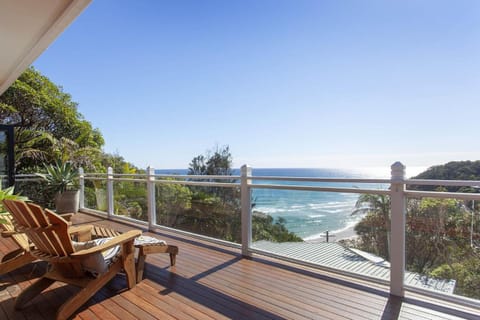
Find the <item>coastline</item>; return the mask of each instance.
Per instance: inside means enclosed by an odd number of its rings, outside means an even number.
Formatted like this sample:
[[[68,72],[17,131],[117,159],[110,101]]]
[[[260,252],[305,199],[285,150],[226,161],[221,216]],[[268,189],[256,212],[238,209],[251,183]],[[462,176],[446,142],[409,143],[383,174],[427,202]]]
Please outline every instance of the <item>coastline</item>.
[[[356,224],[352,225],[339,231],[330,233],[331,238],[330,238],[329,242],[337,242],[341,240],[351,240],[357,238],[358,236],[354,229],[354,228]],[[322,238],[318,238],[309,240],[304,240],[305,242],[310,243],[316,243],[325,242],[325,237],[320,237]]]
[[[351,226],[345,229],[338,232],[334,233],[335,236],[334,241],[337,242],[341,240],[349,240],[357,238],[358,236],[354,229],[355,227],[355,225],[351,225]]]

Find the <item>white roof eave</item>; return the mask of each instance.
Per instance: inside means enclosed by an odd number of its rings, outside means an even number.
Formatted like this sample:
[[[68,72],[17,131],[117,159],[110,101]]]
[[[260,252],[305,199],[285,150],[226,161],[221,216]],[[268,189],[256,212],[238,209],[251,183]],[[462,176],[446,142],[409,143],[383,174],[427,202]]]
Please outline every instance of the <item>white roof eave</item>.
[[[92,0],[72,0],[50,1],[24,0],[4,0],[0,2],[0,35],[2,39],[2,48],[3,52],[0,52],[0,95],[8,89],[8,88],[35,60],[75,19],[89,4]],[[40,2],[41,7],[38,7]]]

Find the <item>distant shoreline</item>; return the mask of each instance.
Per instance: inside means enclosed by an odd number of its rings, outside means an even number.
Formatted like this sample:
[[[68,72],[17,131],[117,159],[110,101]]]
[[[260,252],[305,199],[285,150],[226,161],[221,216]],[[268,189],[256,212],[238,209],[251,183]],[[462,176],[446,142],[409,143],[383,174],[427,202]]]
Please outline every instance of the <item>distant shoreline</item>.
[[[335,242],[342,240],[353,239],[357,238],[358,236],[358,234],[354,231],[355,225],[353,225],[348,228],[344,230],[334,233],[335,237]]]
[[[336,232],[331,232],[329,242],[337,242],[341,240],[351,240],[357,238],[358,238],[358,234],[354,231],[355,225],[353,225],[343,230]],[[326,240],[325,237],[309,240],[303,240],[306,242],[310,243],[314,243],[325,242]]]

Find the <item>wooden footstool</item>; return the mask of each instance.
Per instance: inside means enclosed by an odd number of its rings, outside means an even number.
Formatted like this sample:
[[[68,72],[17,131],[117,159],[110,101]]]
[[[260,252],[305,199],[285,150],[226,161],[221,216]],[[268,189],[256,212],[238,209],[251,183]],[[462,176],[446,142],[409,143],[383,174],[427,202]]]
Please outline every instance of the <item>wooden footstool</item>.
[[[171,266],[174,266],[176,262],[176,256],[179,251],[178,247],[173,245],[169,245],[164,241],[148,236],[141,235],[135,239],[134,246],[138,251],[136,265],[136,277],[137,283],[143,279],[144,267],[147,254],[160,253],[169,253]],[[98,226],[90,226],[91,234],[93,239],[97,238],[112,237],[122,234],[115,230]],[[76,241],[85,241],[90,239],[78,240]]]
[[[143,236],[135,238],[134,247],[138,249],[138,255],[136,265],[136,274],[137,283],[141,281],[143,278],[144,267],[147,254],[162,253],[169,253],[170,257],[170,262],[171,266],[174,266],[176,262],[176,256],[178,253],[178,247],[173,245],[167,245],[165,241],[161,240],[148,236]]]

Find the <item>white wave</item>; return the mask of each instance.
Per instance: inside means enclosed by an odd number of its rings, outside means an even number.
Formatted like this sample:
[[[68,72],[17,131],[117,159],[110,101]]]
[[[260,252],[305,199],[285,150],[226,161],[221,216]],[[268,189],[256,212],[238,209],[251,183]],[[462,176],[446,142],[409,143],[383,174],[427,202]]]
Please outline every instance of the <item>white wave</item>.
[[[325,217],[325,215],[323,214],[316,214],[314,215],[308,215],[309,218],[316,218]]]
[[[290,208],[295,209],[301,209],[305,208],[305,205],[293,205],[291,206],[290,207]]]
[[[341,203],[333,205],[318,203],[320,204],[309,204],[310,207],[327,208],[325,209],[336,208],[343,207],[346,205],[343,203]]]
[[[329,230],[329,234],[333,236],[352,228],[360,221],[360,218],[357,219],[348,221],[346,225],[342,228],[330,231]],[[304,241],[313,241],[324,240],[325,238],[326,233],[324,230],[323,232],[317,233],[303,238]]]
[[[304,241],[311,241],[316,240],[323,239],[325,235],[325,232],[321,232],[321,233],[316,234],[303,238]]]
[[[348,210],[342,209],[335,209],[333,210],[323,210],[323,211],[328,213],[330,214],[334,214],[344,212]],[[349,209],[348,211],[350,212]]]
[[[335,204],[316,203],[312,203],[308,204],[308,207],[312,209],[335,209],[346,208],[350,208],[354,206],[355,202],[349,201],[351,202],[342,202]]]
[[[331,234],[337,234],[345,231],[355,226],[358,222],[358,220],[353,220],[355,221],[349,221],[346,226],[340,229],[335,230],[331,231]]]
[[[281,212],[284,212],[284,209],[280,208],[266,207],[256,207],[255,206],[254,211],[258,211],[267,214],[273,214]]]

